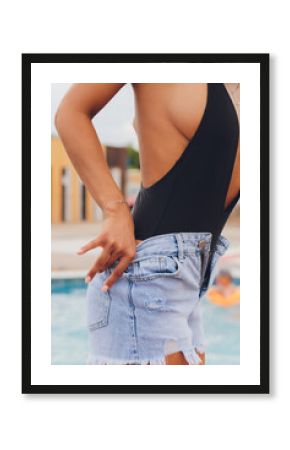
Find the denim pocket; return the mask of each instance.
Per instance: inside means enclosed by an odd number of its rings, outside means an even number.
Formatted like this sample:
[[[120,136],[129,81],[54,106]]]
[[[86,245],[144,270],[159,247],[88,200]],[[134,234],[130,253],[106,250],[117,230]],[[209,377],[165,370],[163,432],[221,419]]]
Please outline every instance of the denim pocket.
[[[110,309],[111,300],[109,292],[102,292],[101,289],[106,276],[105,277],[106,271],[101,273],[97,274],[89,284],[87,290],[86,298],[87,302],[87,325],[90,331],[96,330],[96,329],[104,327],[108,325]]]
[[[164,277],[173,277],[178,275],[181,269],[181,265],[180,261],[177,256],[169,255],[153,255],[151,256],[145,257],[134,263],[137,264],[138,270],[138,278],[146,278],[150,279],[163,276]]]

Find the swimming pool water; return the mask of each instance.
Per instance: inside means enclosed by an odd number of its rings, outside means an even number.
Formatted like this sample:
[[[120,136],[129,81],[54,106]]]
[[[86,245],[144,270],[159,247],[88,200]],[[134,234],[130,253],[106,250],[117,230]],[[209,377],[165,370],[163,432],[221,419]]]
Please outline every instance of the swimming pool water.
[[[51,305],[52,315],[52,364],[59,365],[79,365],[86,364],[87,348],[87,336],[85,312],[85,291],[86,285],[82,280],[76,279],[71,280],[52,280],[52,301]],[[240,312],[239,305],[228,308],[221,308],[212,304],[204,297],[202,302],[205,330],[207,340],[206,363],[210,365],[238,365],[240,362]]]

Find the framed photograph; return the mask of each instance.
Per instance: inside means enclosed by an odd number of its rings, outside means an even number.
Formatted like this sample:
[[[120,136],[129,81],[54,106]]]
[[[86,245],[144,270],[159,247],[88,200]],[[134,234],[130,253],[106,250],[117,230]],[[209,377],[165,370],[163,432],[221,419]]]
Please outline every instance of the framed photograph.
[[[162,393],[167,394],[269,393],[269,54],[26,54],[22,57],[22,393]]]

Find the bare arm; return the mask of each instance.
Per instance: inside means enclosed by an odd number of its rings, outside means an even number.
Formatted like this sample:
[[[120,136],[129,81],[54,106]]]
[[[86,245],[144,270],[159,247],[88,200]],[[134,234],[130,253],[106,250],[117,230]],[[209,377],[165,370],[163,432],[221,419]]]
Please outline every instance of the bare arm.
[[[122,194],[112,177],[105,158],[102,146],[91,120],[108,102],[118,91],[124,85],[120,84],[75,84],[70,89],[63,99],[59,107],[55,116],[55,124],[60,137],[68,154],[78,173],[99,206],[103,209],[106,203],[113,199],[123,199]]]
[[[104,270],[118,258],[120,258],[120,262],[106,282],[107,287],[111,286],[127,267],[135,254],[135,244],[133,220],[127,204],[116,202],[124,199],[122,193],[113,178],[105,158],[101,143],[92,123],[92,119],[125,84],[120,83],[106,84],[96,84],[74,84],[64,97],[58,108],[55,117],[55,125],[66,150],[76,170],[93,197],[104,213],[104,219],[101,233],[96,238],[80,250],[80,254],[99,246],[103,246],[103,251],[88,274],[86,280],[90,281],[96,273]]]

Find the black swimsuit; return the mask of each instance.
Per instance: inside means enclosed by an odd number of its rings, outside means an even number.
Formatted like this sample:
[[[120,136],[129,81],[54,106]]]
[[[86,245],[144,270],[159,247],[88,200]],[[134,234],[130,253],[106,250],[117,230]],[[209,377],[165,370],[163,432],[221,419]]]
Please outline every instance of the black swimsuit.
[[[142,184],[133,209],[133,215],[135,226],[135,239],[144,240],[155,235],[179,232],[211,232],[213,236],[211,246],[212,251],[230,213],[240,197],[240,190],[225,210],[224,206],[226,197],[231,179],[234,163],[236,158],[239,136],[239,123],[236,111],[225,86],[221,83],[208,83],[206,108],[197,130],[178,160],[166,174],[149,188],[144,188]]]

